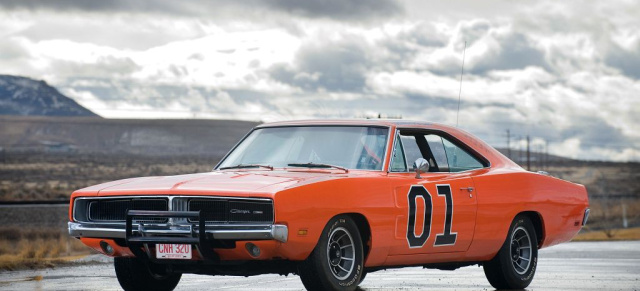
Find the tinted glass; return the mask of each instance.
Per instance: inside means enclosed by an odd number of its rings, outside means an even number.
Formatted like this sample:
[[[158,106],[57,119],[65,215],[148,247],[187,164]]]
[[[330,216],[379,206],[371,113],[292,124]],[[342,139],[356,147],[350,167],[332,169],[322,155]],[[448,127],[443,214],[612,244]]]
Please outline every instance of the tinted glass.
[[[457,172],[469,170],[474,169],[483,168],[483,165],[475,158],[469,154],[465,151],[454,144],[443,138],[443,143],[447,158],[450,173],[451,172]]]
[[[448,172],[449,170],[447,157],[445,149],[443,144],[443,140],[440,136],[432,134],[424,135],[427,141],[430,149],[434,157],[436,163],[440,172]]]
[[[422,154],[417,144],[416,140],[414,136],[401,136],[401,138],[405,152],[406,159],[411,171],[414,171],[413,164],[418,158],[423,158]]]
[[[269,165],[275,167],[285,167],[292,163],[321,163],[344,167],[349,169],[382,170],[387,142],[388,134],[388,128],[339,126],[309,126],[305,127],[283,127],[255,129],[218,167],[227,167],[242,164],[254,164]]]
[[[394,151],[394,155],[392,158],[391,171],[394,172],[406,172],[407,170],[407,165],[401,139],[398,137],[396,137],[397,141],[396,142]]]

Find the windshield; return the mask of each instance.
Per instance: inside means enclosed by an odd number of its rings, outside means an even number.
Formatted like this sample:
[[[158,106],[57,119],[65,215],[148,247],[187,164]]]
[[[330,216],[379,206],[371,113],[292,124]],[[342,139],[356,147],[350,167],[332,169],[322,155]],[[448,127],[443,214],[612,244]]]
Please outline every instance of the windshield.
[[[376,127],[338,126],[301,126],[299,127],[280,127],[256,129],[231,152],[218,168],[231,167],[242,165],[260,165],[276,167],[286,167],[292,164],[323,164],[343,167],[349,169],[374,170],[382,170],[387,142],[388,129]]]

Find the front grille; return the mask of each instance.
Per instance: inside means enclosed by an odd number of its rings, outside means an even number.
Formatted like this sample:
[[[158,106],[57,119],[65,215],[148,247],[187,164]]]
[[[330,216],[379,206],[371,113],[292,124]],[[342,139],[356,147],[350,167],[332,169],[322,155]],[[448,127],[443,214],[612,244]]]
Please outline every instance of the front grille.
[[[240,198],[177,196],[173,197],[164,195],[151,197],[119,197],[100,199],[85,198],[76,200],[74,210],[74,220],[90,222],[125,222],[127,210],[179,211],[200,211],[201,218],[207,223],[214,224],[239,223],[264,224],[270,224],[274,222],[274,212],[273,201],[268,199]],[[160,218],[146,217],[132,220],[136,223],[143,222],[162,223],[170,222],[168,218]],[[172,223],[182,224],[187,223],[187,218],[171,218]],[[199,222],[189,218],[188,222]]]
[[[238,223],[242,222],[263,223],[272,223],[274,219],[273,214],[273,202],[265,200],[236,200],[214,199],[191,199],[188,204],[189,206],[189,211],[201,211],[201,215],[207,223]]]
[[[102,199],[98,200],[92,201],[89,204],[89,220],[97,222],[120,222],[126,220],[126,214],[127,210],[143,210],[166,211],[168,210],[168,203],[166,199]],[[136,222],[166,222],[167,218],[147,218],[143,220],[133,220]]]
[[[200,216],[205,219],[206,222],[224,222],[228,221],[227,215],[228,211],[228,205],[227,201],[223,200],[205,199],[200,199],[196,200],[189,200],[189,211],[201,211]]]

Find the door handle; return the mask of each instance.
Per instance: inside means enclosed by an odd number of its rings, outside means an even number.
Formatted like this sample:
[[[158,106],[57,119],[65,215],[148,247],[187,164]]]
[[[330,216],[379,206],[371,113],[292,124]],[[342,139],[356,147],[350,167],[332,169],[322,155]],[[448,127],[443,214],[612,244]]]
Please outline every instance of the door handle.
[[[469,194],[469,198],[472,198],[473,196],[472,191],[473,193],[474,188],[472,187],[468,187],[464,188],[460,188],[461,191],[467,191]]]

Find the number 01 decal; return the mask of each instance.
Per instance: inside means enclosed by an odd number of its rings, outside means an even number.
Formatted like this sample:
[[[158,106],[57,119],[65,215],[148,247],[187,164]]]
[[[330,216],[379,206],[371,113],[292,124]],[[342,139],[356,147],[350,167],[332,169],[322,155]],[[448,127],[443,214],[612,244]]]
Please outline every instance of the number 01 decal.
[[[407,230],[407,240],[410,248],[422,248],[430,236],[433,205],[431,195],[423,185],[412,185],[408,194],[408,204],[409,208]],[[441,246],[454,245],[457,238],[457,233],[452,232],[453,204],[452,193],[450,185],[436,185],[438,196],[445,196],[446,210],[444,228],[443,233],[437,235],[433,246]],[[417,205],[418,197],[422,197],[425,208],[423,223],[423,231],[420,236],[416,236],[415,231],[415,225],[417,218]]]

